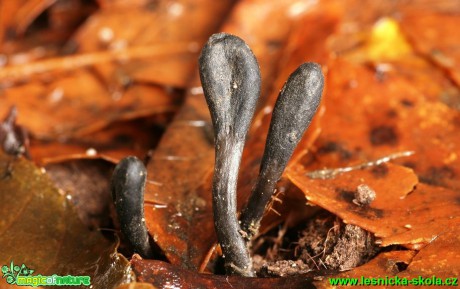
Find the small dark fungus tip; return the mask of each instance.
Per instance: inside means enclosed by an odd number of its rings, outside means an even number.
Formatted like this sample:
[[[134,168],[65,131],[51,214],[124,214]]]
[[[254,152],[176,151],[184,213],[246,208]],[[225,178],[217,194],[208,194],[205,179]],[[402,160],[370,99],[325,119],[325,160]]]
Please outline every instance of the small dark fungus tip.
[[[250,237],[254,236],[257,231],[266,208],[271,199],[276,187],[276,183],[280,178],[285,168],[295,149],[314,116],[320,103],[324,84],[324,78],[320,65],[313,63],[304,63],[297,68],[289,77],[279,95],[274,107],[268,135],[257,181],[246,206],[243,210],[241,218],[242,228]]]
[[[145,224],[144,207],[144,194],[147,172],[143,162],[136,157],[130,156],[121,160],[116,167],[112,175],[111,184],[112,195],[123,235],[126,237],[133,247],[134,251],[138,253],[145,258],[151,258],[153,254],[149,239],[149,235]]]
[[[12,106],[9,111],[7,115],[1,123],[0,121],[0,145],[5,152],[10,155],[19,156],[23,155],[30,160],[29,147],[29,137],[27,132],[25,128],[17,124],[16,123],[18,112],[16,106]]]
[[[204,94],[209,108],[213,125],[215,142],[215,167],[213,181],[213,204],[215,227],[218,239],[225,257],[225,265],[228,273],[245,276],[253,276],[251,259],[246,243],[240,233],[240,226],[237,218],[236,191],[238,172],[245,140],[254,112],[260,92],[260,73],[257,61],[251,50],[243,40],[236,36],[224,33],[212,35],[202,50],[199,60],[199,71]]]
[[[234,136],[240,139],[244,139],[252,119],[260,92],[261,79],[259,66],[253,53],[244,41],[240,38],[236,36],[224,33],[220,33],[212,35],[202,50],[199,60],[199,72],[204,94],[210,111],[217,138],[234,130]]]

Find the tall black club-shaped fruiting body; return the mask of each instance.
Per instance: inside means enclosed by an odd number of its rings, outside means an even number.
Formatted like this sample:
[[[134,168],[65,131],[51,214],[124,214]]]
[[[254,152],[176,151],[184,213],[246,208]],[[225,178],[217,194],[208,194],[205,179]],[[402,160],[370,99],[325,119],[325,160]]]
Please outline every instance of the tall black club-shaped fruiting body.
[[[277,181],[279,180],[294,150],[298,144],[309,125],[318,107],[320,102],[324,84],[324,78],[320,66],[314,63],[304,63],[291,74],[281,91],[274,107],[268,135],[258,178],[247,204],[243,210],[241,217],[241,227],[247,234],[249,240],[258,233],[259,226],[265,210],[275,190]]]
[[[130,156],[121,160],[116,167],[113,173],[111,181],[111,186],[112,194],[120,224],[122,233],[132,245],[135,252],[140,254],[144,258],[153,258],[153,252],[149,240],[149,235],[145,224],[144,209],[144,192],[147,174],[145,166],[140,160],[135,157]]]
[[[215,228],[224,256],[227,273],[245,276],[253,276],[251,259],[238,222],[236,200],[237,177],[246,136],[251,122],[260,92],[260,72],[257,60],[250,49],[243,40],[235,36],[223,33],[219,33],[211,36],[201,53],[199,60],[199,71],[205,97],[209,108],[214,129],[215,145],[215,166],[212,191]]]

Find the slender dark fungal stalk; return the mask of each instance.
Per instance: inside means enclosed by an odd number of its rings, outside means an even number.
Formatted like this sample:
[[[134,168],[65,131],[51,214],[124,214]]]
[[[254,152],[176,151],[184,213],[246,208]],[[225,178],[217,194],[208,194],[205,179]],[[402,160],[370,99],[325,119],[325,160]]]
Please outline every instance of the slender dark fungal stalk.
[[[274,107],[266,144],[259,174],[256,184],[244,209],[241,216],[241,227],[247,234],[247,241],[257,234],[264,212],[275,190],[276,184],[280,178],[293,152],[309,125],[320,103],[324,82],[323,74],[319,65],[312,63],[304,63],[291,74],[279,95]]]
[[[237,218],[236,193],[237,177],[246,135],[254,113],[255,108],[260,92],[260,72],[257,60],[250,49],[243,40],[235,36],[223,33],[212,35],[201,52],[199,60],[199,71],[205,97],[210,111],[214,130],[215,144],[215,166],[212,189],[214,218],[216,233],[224,255],[227,273],[245,276],[253,276],[252,263],[246,243],[241,234],[241,229]]]
[[[116,167],[113,173],[111,181],[111,186],[112,194],[123,235],[127,238],[133,247],[134,251],[138,253],[144,258],[150,258],[154,255],[149,242],[149,235],[145,224],[144,213],[144,192],[147,173],[144,165],[140,160],[135,157],[130,156],[121,160]]]

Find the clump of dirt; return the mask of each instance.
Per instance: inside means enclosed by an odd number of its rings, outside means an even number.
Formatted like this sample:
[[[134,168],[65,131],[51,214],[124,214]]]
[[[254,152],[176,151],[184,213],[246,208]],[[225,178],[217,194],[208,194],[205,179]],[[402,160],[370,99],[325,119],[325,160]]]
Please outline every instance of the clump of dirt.
[[[325,259],[325,263],[330,269],[347,270],[354,268],[364,263],[378,251],[378,246],[375,245],[373,236],[368,232],[357,226],[346,224],[337,242],[335,245],[333,250]]]
[[[369,232],[355,225],[345,224],[335,216],[328,213],[323,212],[302,225],[288,230],[282,226],[263,237],[255,244],[265,244],[255,248],[254,267],[259,276],[286,276],[302,274],[312,271],[342,271],[354,268],[367,262],[378,253],[379,248],[375,243],[374,236]]]

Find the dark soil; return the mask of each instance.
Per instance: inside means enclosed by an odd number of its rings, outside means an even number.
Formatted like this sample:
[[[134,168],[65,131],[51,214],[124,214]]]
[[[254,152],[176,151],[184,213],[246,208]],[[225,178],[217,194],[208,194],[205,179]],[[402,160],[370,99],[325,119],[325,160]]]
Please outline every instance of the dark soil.
[[[254,267],[257,272],[258,276],[287,276],[307,273],[313,271],[342,271],[352,269],[367,262],[378,253],[379,247],[375,244],[373,235],[357,226],[343,223],[340,219],[326,212],[322,212],[303,224],[288,230],[280,226],[258,240],[253,244],[263,244],[254,248]]]

